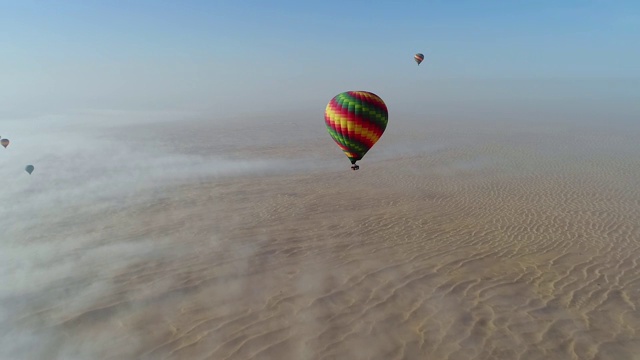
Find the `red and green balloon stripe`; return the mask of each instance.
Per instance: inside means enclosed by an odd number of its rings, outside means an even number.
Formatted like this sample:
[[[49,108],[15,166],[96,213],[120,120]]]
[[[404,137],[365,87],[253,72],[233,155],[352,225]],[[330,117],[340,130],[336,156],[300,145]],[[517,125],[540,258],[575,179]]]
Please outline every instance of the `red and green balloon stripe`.
[[[348,119],[349,122],[353,122],[353,125],[360,126],[376,133],[380,137],[386,128],[388,120],[388,112],[383,102],[381,107],[379,103],[369,102],[362,101],[366,99],[356,98],[346,92],[337,96],[330,103],[335,111],[339,111],[340,115]]]
[[[345,153],[352,163],[361,159],[378,140],[386,128],[388,120],[388,112],[385,104],[378,96],[370,92],[358,91],[349,91],[337,95],[328,103],[325,113],[325,120],[328,132],[334,140]]]
[[[336,130],[327,125],[327,130],[333,139],[341,148],[344,152],[349,152],[356,155],[355,157],[347,155],[347,156],[353,163],[358,160],[361,160],[363,156],[367,153],[370,147],[363,144],[353,139],[346,139],[336,132]]]
[[[343,108],[341,109],[346,110],[346,114],[354,116],[355,120],[363,125],[370,124],[374,124],[378,126],[378,131],[381,135],[387,125],[388,117],[387,109],[383,102],[382,104],[375,102],[369,101],[369,99],[364,97],[357,98],[352,95],[348,93],[344,93],[335,101]],[[357,119],[360,117],[364,118],[364,121]]]

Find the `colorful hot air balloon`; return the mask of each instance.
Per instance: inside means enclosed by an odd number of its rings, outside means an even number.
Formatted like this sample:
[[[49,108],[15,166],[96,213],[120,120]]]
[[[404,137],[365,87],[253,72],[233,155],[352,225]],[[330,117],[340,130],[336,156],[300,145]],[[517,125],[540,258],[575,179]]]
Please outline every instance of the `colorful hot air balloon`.
[[[1,140],[0,141],[0,145],[2,145],[6,149],[10,142],[8,139],[3,139]]]
[[[328,104],[325,111],[325,119],[327,130],[333,139],[351,161],[353,170],[358,170],[359,166],[354,163],[362,158],[379,139],[385,130],[388,122],[388,110],[383,100],[373,93],[364,91],[348,91],[336,95]]]
[[[414,55],[414,59],[417,63],[419,66],[420,64],[424,59],[424,55],[420,53],[418,53]]]
[[[30,175],[34,170],[34,166],[32,165],[28,165],[25,167],[25,171],[27,171]]]

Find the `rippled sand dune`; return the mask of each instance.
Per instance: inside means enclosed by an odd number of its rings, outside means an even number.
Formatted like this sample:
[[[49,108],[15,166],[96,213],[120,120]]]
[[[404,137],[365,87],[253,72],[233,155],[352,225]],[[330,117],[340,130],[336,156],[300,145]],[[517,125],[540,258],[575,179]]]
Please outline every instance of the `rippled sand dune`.
[[[304,143],[255,146],[254,153],[277,156],[309,146],[328,146],[318,156],[343,160],[337,166],[261,176],[245,176],[169,188],[153,201],[71,221],[73,235],[54,230],[59,224],[43,224],[33,231],[49,232],[55,241],[74,235],[87,240],[55,261],[74,265],[62,270],[58,280],[12,300],[11,329],[0,335],[13,346],[7,358],[60,359],[476,359],[640,359],[640,151],[635,133],[612,133],[582,129],[559,132],[551,126],[521,125],[517,128],[449,127],[435,124],[421,134],[411,133],[411,144],[403,147],[405,135],[390,131],[362,162],[360,172],[350,172],[347,159],[321,135]],[[404,149],[430,142],[442,141],[442,147],[414,156]]]

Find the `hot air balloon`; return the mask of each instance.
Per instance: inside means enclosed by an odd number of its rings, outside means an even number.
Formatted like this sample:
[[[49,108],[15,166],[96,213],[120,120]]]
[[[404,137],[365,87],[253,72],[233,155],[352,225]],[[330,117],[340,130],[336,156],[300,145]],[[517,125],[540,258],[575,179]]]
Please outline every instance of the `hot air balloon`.
[[[0,141],[0,145],[2,145],[6,149],[10,142],[8,139],[3,139],[1,140]]]
[[[336,95],[328,104],[325,111],[325,121],[328,132],[352,163],[351,170],[358,170],[359,166],[354,163],[362,158],[379,139],[385,130],[388,122],[388,110],[383,100],[375,94],[365,91],[348,91]]]
[[[25,171],[29,173],[30,175],[34,170],[34,166],[32,165],[28,165],[25,167]]]
[[[422,53],[418,53],[414,55],[414,59],[417,63],[419,66],[424,59],[424,55]]]

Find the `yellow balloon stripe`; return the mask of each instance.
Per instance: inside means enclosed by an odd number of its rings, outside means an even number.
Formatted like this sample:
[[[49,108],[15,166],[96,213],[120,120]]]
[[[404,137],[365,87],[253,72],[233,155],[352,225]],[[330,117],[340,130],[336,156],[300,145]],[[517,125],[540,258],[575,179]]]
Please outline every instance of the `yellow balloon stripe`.
[[[334,111],[329,105],[326,110],[331,126],[338,130],[344,134],[349,134],[347,133],[353,132],[358,139],[365,139],[369,142],[371,147],[380,137],[380,135],[370,129],[366,128],[354,121],[349,119],[338,112]]]

